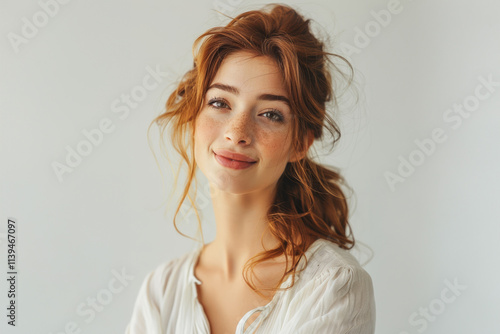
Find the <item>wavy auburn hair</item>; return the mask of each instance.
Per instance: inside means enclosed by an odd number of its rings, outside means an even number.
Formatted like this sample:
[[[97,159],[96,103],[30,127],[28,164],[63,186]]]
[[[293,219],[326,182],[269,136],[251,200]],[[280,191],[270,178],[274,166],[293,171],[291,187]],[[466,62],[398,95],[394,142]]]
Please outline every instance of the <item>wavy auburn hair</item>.
[[[261,9],[248,11],[233,18],[226,26],[211,28],[196,39],[193,46],[194,66],[185,73],[176,88],[167,99],[165,112],[154,119],[150,126],[156,124],[160,127],[162,139],[167,126],[171,124],[171,142],[187,166],[187,180],[173,220],[176,230],[181,234],[176,225],[175,220],[183,203],[187,197],[195,209],[200,233],[201,221],[189,191],[195,178],[197,166],[194,157],[194,135],[195,123],[202,106],[208,88],[225,58],[236,51],[249,51],[258,56],[265,56],[273,59],[281,71],[293,114],[292,138],[306,138],[311,132],[315,139],[322,139],[324,129],[330,132],[334,145],[340,138],[340,130],[335,122],[326,111],[328,101],[337,109],[337,92],[333,91],[332,71],[337,79],[347,79],[350,85],[354,69],[344,57],[324,51],[324,44],[313,35],[310,28],[310,19],[305,19],[294,9],[286,5],[268,4]],[[287,268],[276,287],[267,290],[276,291],[289,275],[293,276],[291,287],[295,282],[295,275],[298,262],[310,245],[319,238],[330,240],[347,250],[354,246],[354,239],[348,220],[348,204],[341,185],[351,190],[337,169],[314,162],[308,154],[300,160],[288,163],[277,183],[276,195],[267,215],[270,232],[281,242],[279,247],[257,254],[246,263],[243,276],[246,282],[254,291],[263,296],[253,283],[247,279],[247,273],[261,262],[285,255]],[[351,71],[349,77],[335,65],[329,55],[344,62]],[[296,152],[307,149],[305,140],[294,140],[292,144]]]

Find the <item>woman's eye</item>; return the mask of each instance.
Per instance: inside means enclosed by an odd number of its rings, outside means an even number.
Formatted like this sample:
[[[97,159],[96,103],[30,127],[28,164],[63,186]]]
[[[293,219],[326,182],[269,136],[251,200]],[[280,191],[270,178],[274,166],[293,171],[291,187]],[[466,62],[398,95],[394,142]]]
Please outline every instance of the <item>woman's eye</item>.
[[[229,107],[228,106],[225,102],[224,100],[218,99],[211,99],[207,104],[211,107],[218,109],[225,108]]]
[[[283,114],[278,110],[274,109],[273,109],[260,114],[265,116],[264,117],[268,118],[273,122],[283,122],[284,120]],[[210,100],[209,100],[207,104],[210,107],[216,109],[226,109],[230,108],[226,101],[224,99],[218,98],[214,98]]]
[[[274,111],[268,111],[263,113],[263,115],[269,115],[267,116],[271,121],[276,122],[283,122],[284,119],[281,113],[277,110],[272,110]]]

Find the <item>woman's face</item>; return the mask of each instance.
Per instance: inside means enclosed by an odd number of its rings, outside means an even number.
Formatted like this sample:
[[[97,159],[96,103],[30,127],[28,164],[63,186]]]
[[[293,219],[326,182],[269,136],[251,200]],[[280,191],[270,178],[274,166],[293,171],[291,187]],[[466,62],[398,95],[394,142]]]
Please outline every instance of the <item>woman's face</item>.
[[[271,58],[261,56],[251,58],[252,54],[240,51],[226,57],[208,89],[201,109],[196,121],[195,134],[195,160],[200,169],[211,183],[221,190],[237,194],[241,194],[264,190],[273,190],[287,163],[295,158],[291,153],[292,112],[287,102],[288,98],[282,81],[282,77],[276,64]],[[243,155],[247,157],[231,156],[231,152]],[[242,162],[242,160],[250,160],[253,162]]]

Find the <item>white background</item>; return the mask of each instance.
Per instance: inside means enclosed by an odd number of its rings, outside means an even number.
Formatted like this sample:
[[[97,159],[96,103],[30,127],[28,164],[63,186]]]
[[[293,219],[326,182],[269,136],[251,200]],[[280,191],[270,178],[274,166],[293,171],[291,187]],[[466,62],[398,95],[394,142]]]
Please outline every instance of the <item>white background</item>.
[[[212,26],[228,23],[214,9],[219,9],[230,15],[259,8],[264,2],[228,0],[212,1],[72,1],[60,5],[44,23],[41,5],[34,1],[3,1],[1,5],[0,168],[0,254],[1,277],[7,277],[6,218],[16,218],[18,226],[18,270],[17,327],[6,325],[7,280],[0,279],[1,333],[69,333],[64,327],[73,322],[84,333],[122,333],[127,325],[140,284],[147,273],[161,263],[186,253],[197,244],[177,233],[171,221],[176,202],[168,197],[174,178],[162,154],[153,128],[151,146],[158,158],[158,166],[147,140],[147,126],[161,112],[163,103],[180,75],[192,65],[191,47],[195,38]],[[340,167],[355,192],[351,223],[360,246],[353,250],[364,264],[374,254],[365,267],[373,278],[377,307],[377,333],[500,333],[500,267],[499,158],[500,86],[479,89],[482,95],[489,93],[459,126],[442,118],[454,104],[471,103],[480,77],[500,83],[500,24],[498,18],[500,7],[496,1],[400,1],[399,11],[382,27],[372,13],[387,9],[389,1],[315,1],[309,2],[285,1],[316,21],[331,38],[338,52],[341,44],[358,48],[348,56],[356,69],[361,102],[337,116],[344,134],[337,148],[322,160]],[[53,168],[53,162],[65,163],[68,147],[74,149],[86,139],[82,131],[96,129],[105,118],[114,126],[81,162],[59,180]],[[423,155],[413,172],[391,188],[386,180],[386,172],[397,173],[401,158],[419,158],[417,142],[428,138],[440,127],[446,138],[429,155]],[[127,114],[113,112],[112,105],[124,94],[138,93],[144,77],[157,67],[167,75]],[[215,236],[211,205],[200,197],[205,241]],[[22,37],[23,26],[37,18],[40,28],[16,48],[11,41],[15,34]],[[108,285],[118,271],[134,277],[123,284],[120,292],[110,293]],[[178,222],[181,231],[196,238],[196,218],[191,214]],[[104,303],[96,312],[87,303],[96,297]],[[458,292],[448,291],[446,281],[463,286]],[[372,36],[362,45],[359,32],[366,29]]]

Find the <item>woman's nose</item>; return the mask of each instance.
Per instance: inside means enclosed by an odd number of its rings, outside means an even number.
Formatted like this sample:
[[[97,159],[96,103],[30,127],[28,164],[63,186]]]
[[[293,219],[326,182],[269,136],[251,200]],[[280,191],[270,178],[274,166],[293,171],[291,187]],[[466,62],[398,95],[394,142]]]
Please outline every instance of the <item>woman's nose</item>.
[[[242,143],[247,145],[251,143],[252,139],[252,132],[253,128],[251,116],[245,113],[241,112],[235,112],[228,121],[225,131],[225,138],[230,141],[234,144],[238,144]]]

